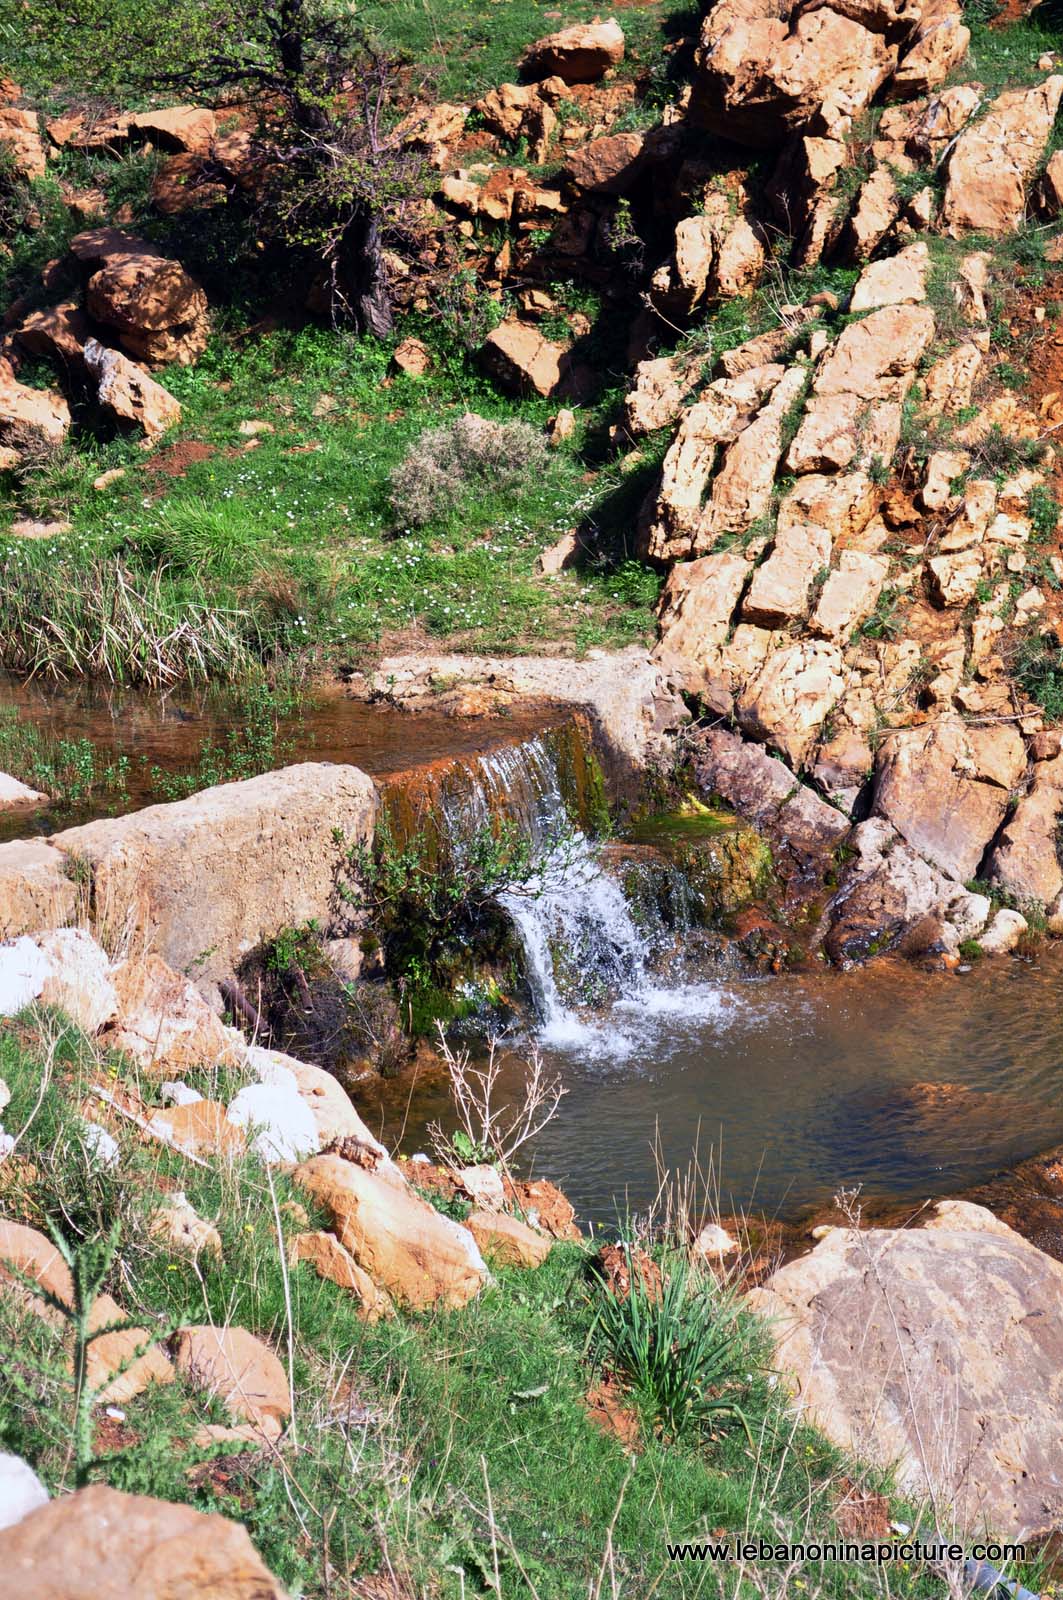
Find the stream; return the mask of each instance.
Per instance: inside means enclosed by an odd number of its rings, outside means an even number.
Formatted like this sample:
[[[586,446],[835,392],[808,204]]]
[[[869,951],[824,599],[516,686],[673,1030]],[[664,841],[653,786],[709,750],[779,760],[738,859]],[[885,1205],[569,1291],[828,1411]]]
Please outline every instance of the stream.
[[[519,935],[534,1012],[524,1031],[504,1038],[503,1087],[517,1089],[529,1052],[537,1047],[568,1088],[559,1113],[535,1144],[534,1170],[561,1184],[583,1220],[608,1223],[653,1201],[662,1164],[682,1171],[695,1159],[724,1211],[753,1206],[786,1219],[829,1200],[840,1186],[862,1185],[869,1197],[909,1202],[964,1188],[1063,1140],[1063,949],[1047,943],[1033,960],[990,960],[948,976],[885,960],[849,973],[821,972],[743,981],[715,966],[660,959],[677,937],[637,915],[596,847],[569,814],[548,729],[565,715],[542,707],[503,718],[463,719],[360,703],[337,693],[314,699],[292,725],[285,760],[347,760],[392,783],[400,773],[416,788],[428,771],[460,771],[462,783],[433,791],[456,849],[487,816],[503,811],[532,837],[537,868],[527,882],[500,897]],[[130,757],[130,806],[155,798],[140,777],[152,763],[174,772],[194,769],[203,742],[223,740],[232,716],[218,700],[127,695],[19,684],[0,681],[0,706],[14,706],[57,737],[89,737],[103,750]],[[366,1084],[360,1106],[370,1123],[407,1152],[426,1147],[426,1124],[449,1118],[449,1102],[437,1077]],[[80,813],[45,811],[1,818],[2,838],[45,831],[95,813],[90,803]]]

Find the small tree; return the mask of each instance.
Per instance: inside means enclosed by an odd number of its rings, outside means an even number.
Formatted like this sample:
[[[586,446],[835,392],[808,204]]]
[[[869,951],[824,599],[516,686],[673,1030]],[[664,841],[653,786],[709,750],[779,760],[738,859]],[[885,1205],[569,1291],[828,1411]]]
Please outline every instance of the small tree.
[[[34,10],[30,51],[50,79],[77,77],[78,85],[117,95],[130,88],[171,93],[220,106],[237,101],[255,108],[269,157],[259,220],[262,229],[302,255],[311,254],[324,271],[333,311],[380,335],[392,325],[384,250],[415,237],[419,204],[427,192],[425,162],[393,132],[391,109],[395,70],[354,19],[353,8],[328,0],[84,0],[43,0]]]

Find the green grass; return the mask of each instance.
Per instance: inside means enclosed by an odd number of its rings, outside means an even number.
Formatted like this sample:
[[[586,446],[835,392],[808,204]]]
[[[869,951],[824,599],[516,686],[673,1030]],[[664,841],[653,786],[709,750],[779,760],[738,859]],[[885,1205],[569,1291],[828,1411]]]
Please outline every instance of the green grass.
[[[578,571],[547,582],[534,574],[536,555],[572,526],[605,521],[620,478],[607,468],[590,485],[575,447],[552,452],[547,468],[508,492],[467,497],[423,531],[396,529],[388,496],[389,471],[423,430],[467,409],[544,424],[556,404],[502,398],[430,327],[436,346],[436,370],[425,380],[389,375],[389,347],[318,328],[237,344],[220,335],[195,369],[171,369],[160,376],[185,407],[177,444],[194,440],[203,459],[188,461],[179,477],[165,475],[168,444],[147,458],[132,442],[83,439],[10,496],[7,509],[72,520],[74,532],[44,544],[0,540],[0,567],[10,599],[0,638],[0,660],[16,668],[76,673],[79,661],[121,681],[239,674],[253,658],[309,652],[342,666],[396,632],[483,649],[522,650],[556,644],[576,650],[648,637],[659,581],[633,564],[625,567],[603,537],[601,554]],[[238,425],[256,418],[276,429],[247,452]],[[93,477],[112,466],[124,466],[127,476],[106,493],[91,489]],[[162,668],[152,659],[151,640],[167,639]],[[128,614],[113,618],[118,588]]]
[[[106,757],[89,738],[56,736],[30,720],[13,707],[0,706],[0,769],[45,792],[53,801],[75,806],[90,799],[118,805],[126,798],[129,762],[126,756]]]
[[[876,1489],[884,1486],[792,1419],[754,1359],[764,1332],[739,1312],[750,1370],[731,1370],[751,1433],[723,1417],[670,1443],[646,1422],[633,1454],[589,1420],[582,1398],[598,1372],[593,1335],[603,1290],[588,1272],[589,1247],[559,1244],[538,1272],[505,1271],[464,1311],[409,1315],[369,1328],[357,1319],[351,1297],[302,1266],[291,1273],[295,1436],[275,1455],[197,1449],[191,1437],[202,1421],[224,1421],[218,1404],[179,1382],[127,1402],[121,1440],[91,1472],[119,1488],[184,1501],[239,1518],[280,1580],[306,1600],[347,1591],[342,1580],[379,1571],[388,1559],[413,1592],[451,1600],[492,1591],[508,1600],[585,1600],[604,1571],[603,1595],[691,1597],[725,1592],[739,1600],[783,1595],[783,1575],[762,1567],[763,1589],[729,1569],[670,1564],[664,1541],[706,1537],[714,1528],[777,1540],[827,1535],[842,1472]],[[132,1084],[135,1076],[121,1058],[104,1056],[59,1017],[28,1014],[0,1024],[0,1073],[13,1092],[5,1118],[33,1167],[7,1184],[3,1212],[39,1227],[60,1210],[66,1235],[95,1239],[119,1224],[119,1247],[109,1286],[124,1309],[149,1329],[209,1320],[249,1328],[287,1358],[288,1331],[270,1180],[253,1160],[197,1166],[118,1127],[121,1155],[117,1168],[101,1169],[87,1154],[77,1108],[89,1077]],[[0,1352],[7,1380],[0,1394],[0,1441],[33,1461],[53,1491],[68,1478],[69,1388],[60,1377],[54,1335],[0,1297]],[[145,1222],[158,1194],[182,1187],[200,1215],[217,1220],[224,1258],[192,1265],[149,1236]],[[875,1566],[827,1565],[791,1574],[789,1582],[831,1599],[883,1594]],[[898,1568],[890,1572],[891,1595],[929,1597],[936,1591],[930,1578]],[[307,1200],[284,1175],[273,1174],[276,1201]],[[282,1209],[284,1234],[301,1225]]]

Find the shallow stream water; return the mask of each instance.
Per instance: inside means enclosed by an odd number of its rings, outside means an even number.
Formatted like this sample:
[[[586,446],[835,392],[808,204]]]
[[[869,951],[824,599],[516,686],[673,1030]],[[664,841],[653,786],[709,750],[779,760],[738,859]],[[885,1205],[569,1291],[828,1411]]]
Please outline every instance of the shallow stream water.
[[[972,1186],[1006,1166],[1063,1141],[1063,953],[1049,945],[1035,961],[987,960],[956,975],[924,973],[902,963],[883,962],[865,970],[649,990],[569,1039],[542,1045],[548,1066],[562,1073],[569,1092],[535,1147],[534,1170],[560,1184],[584,1219],[607,1223],[648,1206],[657,1192],[661,1165],[685,1172],[696,1158],[725,1212],[752,1207],[787,1220],[832,1198],[840,1186],[862,1185],[865,1198],[916,1202]],[[364,1113],[409,1152],[423,1146],[422,1130],[434,1116],[446,1120],[448,1104],[438,1084],[395,1083],[368,1097]],[[527,1047],[507,1056],[506,1083],[517,1088]]]

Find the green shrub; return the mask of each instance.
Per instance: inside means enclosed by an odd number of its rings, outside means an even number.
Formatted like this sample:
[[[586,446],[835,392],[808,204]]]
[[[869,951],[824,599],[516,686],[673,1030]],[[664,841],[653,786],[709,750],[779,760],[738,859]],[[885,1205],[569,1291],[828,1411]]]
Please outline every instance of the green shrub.
[[[739,1398],[749,1380],[744,1376],[750,1363],[748,1339],[734,1304],[709,1280],[697,1275],[686,1260],[678,1256],[667,1262],[658,1288],[640,1268],[628,1245],[624,1247],[630,1288],[625,1297],[604,1290],[595,1323],[599,1352],[625,1374],[653,1419],[670,1437],[679,1437],[689,1429],[731,1418],[748,1425]]]
[[[390,497],[397,524],[418,527],[446,518],[462,500],[474,493],[488,491],[497,496],[512,492],[545,468],[548,457],[546,443],[540,432],[524,421],[497,422],[468,412],[453,422],[426,431],[413,443],[390,475]]]

